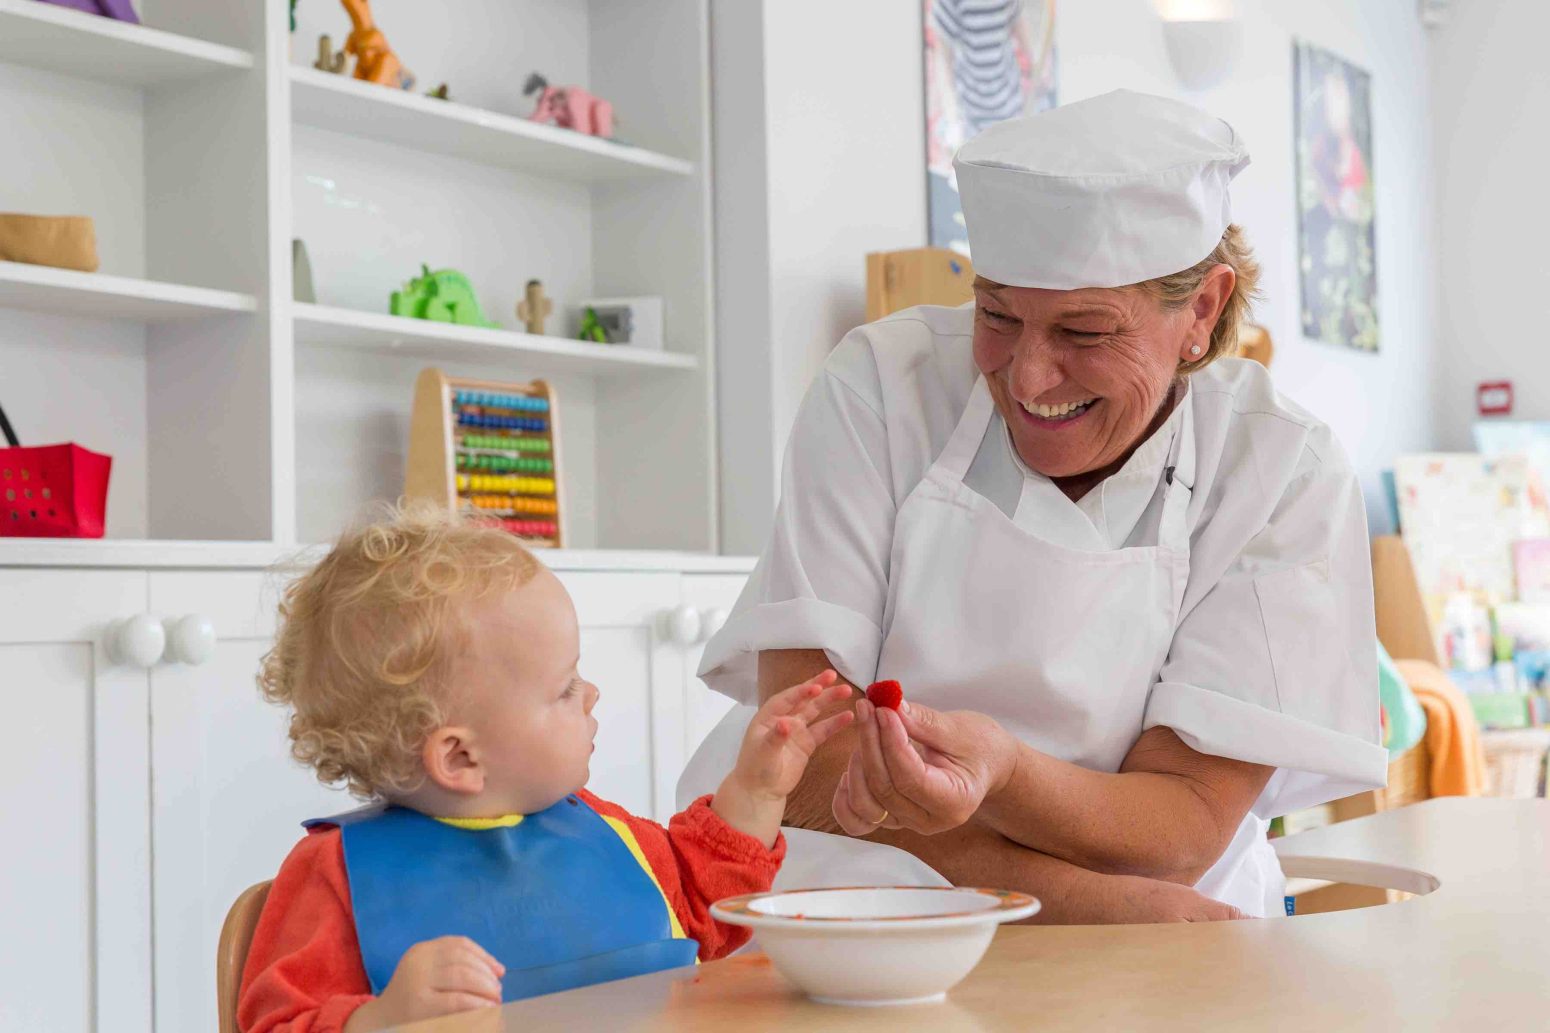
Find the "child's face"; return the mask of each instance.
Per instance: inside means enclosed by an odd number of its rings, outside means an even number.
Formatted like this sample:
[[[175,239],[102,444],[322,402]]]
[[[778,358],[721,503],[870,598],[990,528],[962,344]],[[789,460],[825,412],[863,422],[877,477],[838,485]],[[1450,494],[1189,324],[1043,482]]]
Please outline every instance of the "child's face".
[[[517,589],[475,600],[468,606],[466,647],[451,665],[449,688],[458,705],[455,720],[473,731],[473,746],[485,775],[482,793],[500,813],[533,813],[550,806],[586,784],[598,722],[591,714],[600,692],[578,674],[579,634],[574,607],[566,590],[552,573],[543,569],[529,583]]]

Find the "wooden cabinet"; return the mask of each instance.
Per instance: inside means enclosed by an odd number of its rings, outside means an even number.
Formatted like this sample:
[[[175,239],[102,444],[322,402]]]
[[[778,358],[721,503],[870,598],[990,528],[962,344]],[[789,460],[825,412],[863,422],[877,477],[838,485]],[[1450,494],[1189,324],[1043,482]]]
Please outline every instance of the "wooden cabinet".
[[[243,888],[272,877],[310,817],[337,813],[357,805],[344,791],[325,787],[290,758],[283,712],[265,702],[255,688],[258,665],[274,634],[281,576],[257,570],[75,570],[0,567],[0,696],[22,719],[0,761],[7,792],[0,814],[0,839],[12,845],[0,862],[0,879],[25,891],[0,894],[0,1028],[144,1033],[214,1028],[214,951],[225,911]],[[727,705],[694,677],[704,640],[736,599],[747,574],[561,569],[556,572],[575,601],[581,632],[582,672],[600,686],[598,739],[589,786],[600,795],[659,822],[671,817],[675,782],[688,757]],[[129,618],[154,639],[137,660],[114,652],[114,631]]]

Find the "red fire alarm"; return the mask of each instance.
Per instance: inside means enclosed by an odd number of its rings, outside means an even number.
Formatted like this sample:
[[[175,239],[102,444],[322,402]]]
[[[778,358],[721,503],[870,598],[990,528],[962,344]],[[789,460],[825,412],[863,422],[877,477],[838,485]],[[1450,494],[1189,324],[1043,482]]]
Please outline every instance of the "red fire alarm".
[[[1477,404],[1479,415],[1486,416],[1510,415],[1513,407],[1513,387],[1511,381],[1500,381],[1496,382],[1480,382],[1477,387]]]

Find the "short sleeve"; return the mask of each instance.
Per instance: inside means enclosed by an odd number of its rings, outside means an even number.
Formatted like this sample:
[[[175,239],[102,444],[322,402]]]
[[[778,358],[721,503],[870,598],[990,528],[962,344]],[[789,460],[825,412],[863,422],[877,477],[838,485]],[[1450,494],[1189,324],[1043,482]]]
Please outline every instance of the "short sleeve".
[[[896,505],[891,485],[888,438],[869,350],[849,340],[839,347],[857,350],[840,357],[849,373],[836,371],[834,361],[816,378],[799,407],[784,457],[781,490],[771,538],[725,626],[707,643],[699,674],[711,688],[744,703],[757,704],[757,654],[767,649],[823,648],[844,678],[862,686],[872,680],[879,655]]]
[[[1357,480],[1325,431],[1316,447],[1306,448],[1269,518],[1183,616],[1146,708],[1144,727],[1169,726],[1195,751],[1278,768],[1253,811],[1266,819],[1385,784],[1388,755],[1381,745],[1372,584],[1364,507]]]

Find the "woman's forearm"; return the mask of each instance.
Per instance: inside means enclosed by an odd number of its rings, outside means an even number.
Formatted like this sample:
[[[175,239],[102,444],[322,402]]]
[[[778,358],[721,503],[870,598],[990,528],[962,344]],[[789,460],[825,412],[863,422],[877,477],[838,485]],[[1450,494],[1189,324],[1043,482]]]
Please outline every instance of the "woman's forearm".
[[[1194,753],[1168,728],[1155,728],[1144,734],[1118,773],[1099,772],[1056,759],[1020,743],[1015,768],[1002,789],[985,800],[977,816],[980,821],[1018,843],[1096,872],[1142,876],[1192,886],[1220,858],[1268,777],[1271,769]]]

